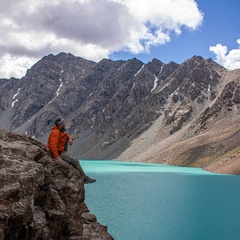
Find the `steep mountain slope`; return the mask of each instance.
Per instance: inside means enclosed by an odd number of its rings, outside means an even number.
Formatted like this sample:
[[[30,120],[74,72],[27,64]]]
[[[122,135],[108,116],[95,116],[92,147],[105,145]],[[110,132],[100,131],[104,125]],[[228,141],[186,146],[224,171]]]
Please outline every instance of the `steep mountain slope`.
[[[196,104],[192,105],[194,109],[186,124],[179,130],[173,134],[166,135],[162,130],[160,123],[160,119],[156,120],[148,130],[138,138],[134,140],[130,148],[129,148],[118,157],[121,159],[131,159],[131,161],[139,161],[161,163],[165,163],[174,165],[202,167],[206,169],[220,173],[229,173],[240,174],[240,153],[239,149],[240,143],[240,136],[239,125],[240,121],[239,110],[239,93],[240,69],[233,71],[224,71],[220,83],[216,85],[214,92],[216,96],[212,101],[202,104],[202,108]],[[182,118],[178,116],[177,121]],[[172,129],[170,126],[170,133]],[[140,153],[138,149],[141,149]],[[168,124],[167,129],[169,128]]]
[[[21,79],[1,79],[0,96],[0,127],[33,136],[45,142],[57,114],[63,116],[66,120],[69,132],[73,135],[75,143],[71,150],[72,154],[85,159],[118,159],[128,161],[144,161],[204,167],[230,151],[237,148],[238,142],[239,105],[240,101],[239,92],[240,70],[229,71],[211,60],[195,56],[187,60],[180,65],[173,62],[166,64],[156,59],[146,64],[134,58],[127,61],[113,61],[104,59],[97,63],[85,60],[70,54],[62,53],[56,56],[50,55],[45,57],[28,70],[26,76]]]

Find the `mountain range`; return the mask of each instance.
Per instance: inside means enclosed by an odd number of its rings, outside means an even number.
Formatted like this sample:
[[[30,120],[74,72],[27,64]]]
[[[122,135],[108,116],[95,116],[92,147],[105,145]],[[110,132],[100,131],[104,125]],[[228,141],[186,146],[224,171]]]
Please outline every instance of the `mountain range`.
[[[67,130],[74,138],[74,145],[69,150],[71,154],[81,159],[116,159],[126,161],[137,161],[185,166],[200,167],[214,172],[240,174],[240,133],[239,129],[240,117],[240,69],[231,71],[218,64],[211,59],[205,59],[200,56],[194,56],[180,64],[172,62],[166,64],[157,59],[145,64],[136,58],[125,61],[121,60],[115,61],[103,59],[97,63],[66,53],[55,55],[50,54],[44,57],[30,68],[22,78],[0,79],[0,128],[10,131],[21,133],[45,142],[57,116],[62,116],[67,124]]]

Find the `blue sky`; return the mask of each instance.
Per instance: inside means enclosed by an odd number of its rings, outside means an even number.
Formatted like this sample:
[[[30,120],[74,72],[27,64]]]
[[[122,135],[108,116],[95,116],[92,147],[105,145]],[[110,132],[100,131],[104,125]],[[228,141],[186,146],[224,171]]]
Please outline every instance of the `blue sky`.
[[[240,6],[240,1],[234,0],[133,0],[70,0],[66,1],[62,0],[40,0],[36,1],[28,0],[1,0],[0,17],[0,29],[1,33],[0,44],[0,78],[21,77],[25,75],[27,69],[43,57],[49,54],[57,54],[61,52],[68,52],[80,57],[97,62],[104,58],[128,60],[134,57],[146,63],[156,58],[166,63],[172,61],[181,63],[195,55],[199,55],[205,58],[210,58],[229,69],[240,68],[240,16],[239,12]]]
[[[193,30],[183,29],[182,34],[179,36],[172,34],[171,42],[156,47],[152,47],[149,54],[139,54],[135,55],[130,53],[122,52],[113,53],[109,58],[116,59],[124,59],[124,60],[135,57],[146,63],[154,58],[156,58],[166,63],[173,61],[179,64],[195,55],[201,56],[204,58],[211,58],[216,61],[216,56],[213,52],[209,50],[210,46],[214,46],[220,44],[227,47],[229,51],[233,49],[239,49],[240,44],[237,43],[237,39],[240,39],[240,1],[234,0],[196,0],[199,10],[203,12],[204,15],[203,22],[197,30]],[[238,60],[240,63],[240,55]]]

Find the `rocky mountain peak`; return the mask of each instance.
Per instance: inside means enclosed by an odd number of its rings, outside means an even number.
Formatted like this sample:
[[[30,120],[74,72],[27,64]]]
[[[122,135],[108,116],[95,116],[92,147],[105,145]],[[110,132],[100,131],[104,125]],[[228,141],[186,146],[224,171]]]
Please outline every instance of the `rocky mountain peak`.
[[[144,63],[135,58],[125,61],[114,61],[107,59],[103,59],[97,63],[65,53],[55,55],[48,55],[34,65],[21,80],[3,79],[0,90],[1,94],[1,108],[0,113],[1,127],[13,131],[20,132],[39,139],[45,141],[53,124],[55,117],[59,115],[63,116],[67,123],[69,132],[74,136],[76,143],[71,152],[79,157],[87,159],[106,159],[121,158],[125,160],[137,160],[138,151],[134,151],[134,144],[137,140],[137,146],[141,146],[143,152],[158,144],[165,147],[171,147],[163,142],[170,138],[173,144],[179,144],[179,142],[188,138],[198,137],[203,134],[224,118],[233,119],[237,122],[239,110],[239,70],[229,71],[210,59],[205,59],[200,56],[194,56],[180,64],[172,62],[166,63],[154,58],[151,62]],[[146,157],[156,162],[163,162],[162,158],[155,161],[155,157]],[[232,132],[236,131],[236,124],[232,124]],[[219,135],[217,129],[213,134]],[[145,141],[136,139],[150,139]],[[146,158],[139,158],[146,162]]]

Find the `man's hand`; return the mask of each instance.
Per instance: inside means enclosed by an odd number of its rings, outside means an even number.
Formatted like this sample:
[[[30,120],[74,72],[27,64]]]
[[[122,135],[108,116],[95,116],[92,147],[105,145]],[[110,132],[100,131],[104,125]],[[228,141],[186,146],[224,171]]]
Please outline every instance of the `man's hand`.
[[[59,164],[61,164],[63,160],[62,160],[60,156],[57,156],[56,159],[57,160]]]
[[[73,143],[73,139],[70,138],[69,141],[69,142],[70,147]]]

